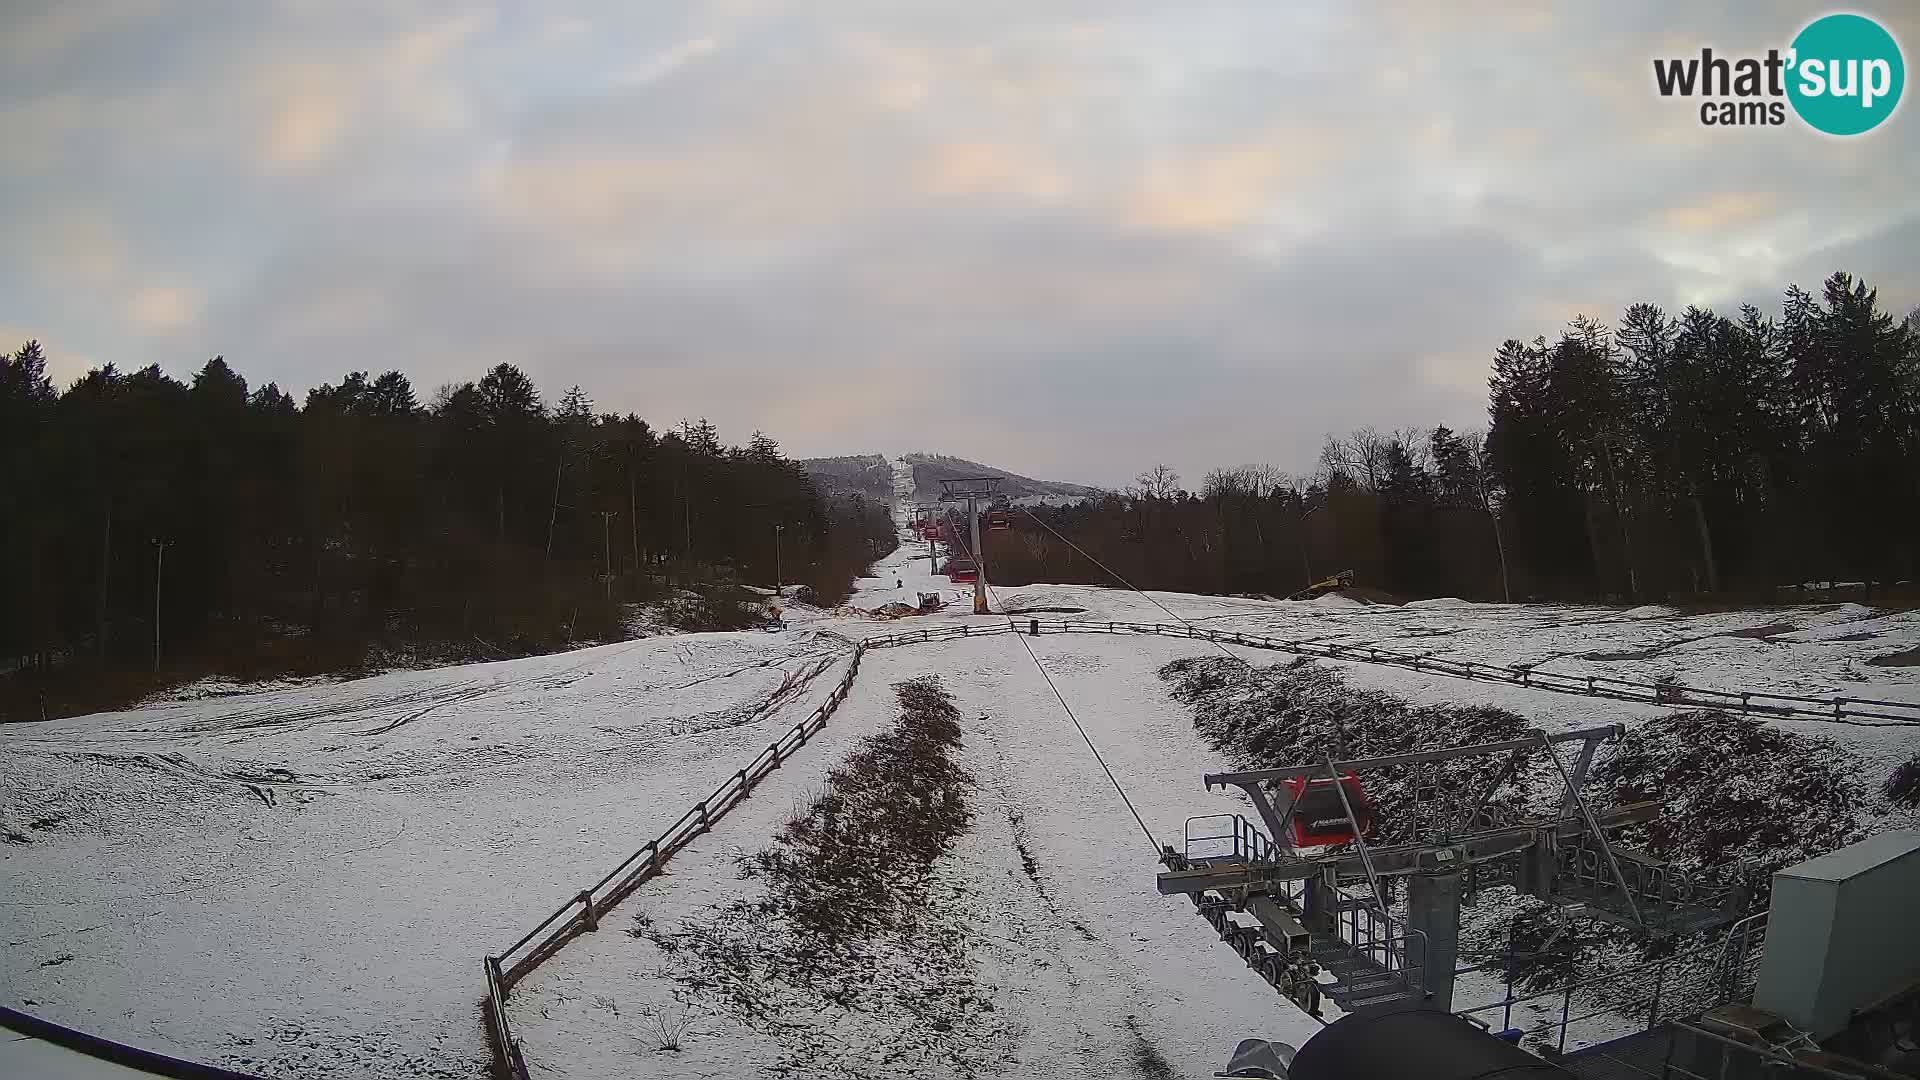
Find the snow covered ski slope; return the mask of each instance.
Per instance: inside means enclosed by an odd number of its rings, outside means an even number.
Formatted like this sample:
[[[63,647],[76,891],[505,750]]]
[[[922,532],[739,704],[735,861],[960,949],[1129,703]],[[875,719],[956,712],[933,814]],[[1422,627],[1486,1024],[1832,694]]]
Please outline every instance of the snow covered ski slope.
[[[894,622],[794,608],[787,632],[665,636],[552,656],[182,702],[1,730],[0,993],[17,1008],[173,1054],[279,1077],[480,1077],[487,1067],[477,1010],[479,956],[502,947],[681,813],[823,698],[862,636],[928,626],[979,624],[960,603],[943,613]],[[1185,902],[1155,895],[1153,841],[1176,843],[1187,816],[1239,809],[1225,795],[1202,791],[1200,774],[1232,765],[1203,745],[1154,672],[1169,660],[1219,651],[1203,641],[1048,634],[869,651],[849,698],[823,732],[614,913],[520,983],[508,1007],[539,1075],[733,1076],[759,1067],[812,1075],[894,1076],[934,1060],[978,1077],[1206,1074],[1239,1037],[1303,1038],[1312,1025],[1235,960]],[[891,953],[848,967],[844,1001],[880,1003],[870,1011],[788,999],[759,1027],[702,1006],[659,939],[711,930],[766,887],[740,870],[836,783],[832,771],[898,720],[897,682],[935,674],[962,718],[954,762],[971,776],[968,825],[938,864],[926,925],[941,963]],[[1869,662],[1920,647],[1920,618],[1839,606],[1691,615],[1668,609],[1484,605],[1442,600],[1391,608],[1333,598],[1301,604],[1073,586],[993,587],[999,611],[1074,608],[1086,619],[1177,621],[1582,674],[1920,702],[1920,669]],[[1417,701],[1499,704],[1550,730],[1641,719],[1664,710],[1368,665],[1343,665],[1354,683]],[[874,567],[852,602],[862,610],[932,591],[963,598],[911,543]],[[1790,723],[1835,738],[1870,777],[1920,750],[1915,732]],[[902,1013],[910,1000],[969,1002],[964,1024],[935,1008]],[[683,1024],[678,1050],[658,1050],[655,1021]],[[1087,745],[1096,746],[1140,815],[1138,823]],[[1287,657],[1238,649],[1260,665]]]
[[[289,1076],[480,1076],[486,1060],[475,1013],[477,956],[518,935],[572,883],[604,871],[609,855],[678,814],[789,723],[785,710],[810,708],[839,674],[851,648],[828,634],[808,631],[652,638],[564,654],[179,704],[12,728],[0,735],[5,827],[16,836],[0,860],[0,989],[10,1004],[89,1031],[195,1059]]]

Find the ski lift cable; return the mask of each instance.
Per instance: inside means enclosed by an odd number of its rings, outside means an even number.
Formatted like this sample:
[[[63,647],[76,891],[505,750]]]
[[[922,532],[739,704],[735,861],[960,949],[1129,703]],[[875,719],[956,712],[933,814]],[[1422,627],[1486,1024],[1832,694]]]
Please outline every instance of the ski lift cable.
[[[1030,519],[1126,587],[1143,598],[1192,631],[1196,629],[1190,621],[1179,615],[1093,556],[1023,506],[1022,511]],[[1211,642],[1225,655],[1241,664],[1257,681],[1266,681],[1270,689],[1278,690],[1278,686],[1271,682],[1268,672],[1264,672],[1245,657],[1235,653],[1219,640],[1209,638]],[[1370,881],[1374,904],[1383,914],[1387,909],[1376,879]],[[1345,748],[1340,746],[1339,751],[1344,754]],[[1275,843],[1281,838],[1275,837]]]
[[[1162,849],[1128,794],[1074,712],[1056,683],[1040,661],[1025,636],[1019,633],[1014,617],[999,602],[991,583],[983,577],[982,584],[994,601],[995,606],[1001,606],[1016,639],[1020,641],[1037,670],[1050,689],[1134,819],[1157,857]],[[961,530],[956,530],[956,541],[962,552],[975,563],[978,572],[984,574],[984,565],[971,550]]]
[[[1191,630],[1199,629],[1190,620],[1178,614],[1096,558],[1027,509],[1022,506],[1021,511],[1030,519],[1124,586]],[[1225,643],[1212,638],[1208,638],[1223,654],[1240,663],[1258,679],[1265,679],[1265,673],[1245,657],[1232,651]]]

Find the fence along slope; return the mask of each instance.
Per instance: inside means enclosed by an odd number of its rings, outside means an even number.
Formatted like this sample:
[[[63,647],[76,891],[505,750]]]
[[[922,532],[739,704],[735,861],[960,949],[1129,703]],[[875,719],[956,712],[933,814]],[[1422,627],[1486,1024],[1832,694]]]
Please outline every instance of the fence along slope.
[[[867,645],[856,645],[847,670],[821,704],[680,817],[661,834],[625,858],[598,881],[573,896],[507,949],[482,959],[487,994],[483,1002],[487,1032],[497,1074],[523,1080],[528,1076],[518,1038],[513,1034],[504,1003],[515,983],[581,933],[597,930],[601,918],[642,883],[657,875],[667,861],[744,799],[761,779],[779,767],[825,725],[850,691]]]
[[[1500,682],[1540,690],[1672,707],[1735,709],[1744,714],[1883,727],[1920,726],[1920,704],[1850,697],[1818,698],[1757,691],[1734,691],[1540,672],[1528,667],[1509,667],[1396,652],[1372,647],[1274,638],[1270,636],[1165,623],[1029,619],[1024,627],[1010,621],[976,626],[967,623],[877,635],[857,643],[847,671],[823,703],[657,837],[633,853],[592,886],[579,892],[506,950],[482,960],[488,992],[483,1006],[497,1067],[503,1075],[523,1080],[528,1074],[505,1013],[504,1000],[514,984],[580,933],[597,929],[599,919],[747,795],[754,785],[816,734],[848,695],[865,652],[874,649],[1021,633],[1095,633],[1146,635],[1197,640],[1352,662],[1385,665],[1457,678]]]

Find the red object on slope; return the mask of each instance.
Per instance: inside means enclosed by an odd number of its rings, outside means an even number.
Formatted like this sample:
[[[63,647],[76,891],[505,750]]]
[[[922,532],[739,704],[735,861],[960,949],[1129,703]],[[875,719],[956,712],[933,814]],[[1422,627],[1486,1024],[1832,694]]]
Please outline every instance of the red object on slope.
[[[1295,848],[1321,846],[1350,841],[1356,838],[1356,833],[1341,800],[1340,789],[1344,789],[1362,834],[1372,829],[1374,822],[1374,807],[1357,777],[1351,771],[1340,778],[1337,790],[1331,778],[1292,778],[1285,782],[1293,797],[1294,803],[1290,824]]]

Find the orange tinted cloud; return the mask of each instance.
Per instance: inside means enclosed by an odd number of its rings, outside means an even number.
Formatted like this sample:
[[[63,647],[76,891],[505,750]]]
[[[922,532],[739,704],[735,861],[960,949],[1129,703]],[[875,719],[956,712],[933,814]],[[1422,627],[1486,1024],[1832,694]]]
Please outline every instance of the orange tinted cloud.
[[[937,196],[988,194],[1013,195],[1031,199],[1052,199],[1062,195],[1070,188],[1067,179],[1049,162],[1037,155],[1002,144],[987,142],[963,142],[942,146],[925,162],[921,170],[921,183],[926,191]]]
[[[128,316],[136,328],[149,333],[164,333],[186,328],[197,319],[199,307],[197,295],[190,289],[182,286],[155,286],[142,287],[136,291],[128,305]]]
[[[1730,191],[1717,193],[1695,203],[1666,209],[1660,217],[1669,228],[1690,232],[1700,232],[1720,230],[1753,222],[1772,212],[1778,201],[1777,196],[1771,191]]]
[[[1127,216],[1137,224],[1174,231],[1214,231],[1248,224],[1289,191],[1317,174],[1337,152],[1337,141],[1327,133],[1310,129],[1290,129],[1268,133],[1254,139],[1188,155],[1161,158],[1150,165],[1129,202]]]

